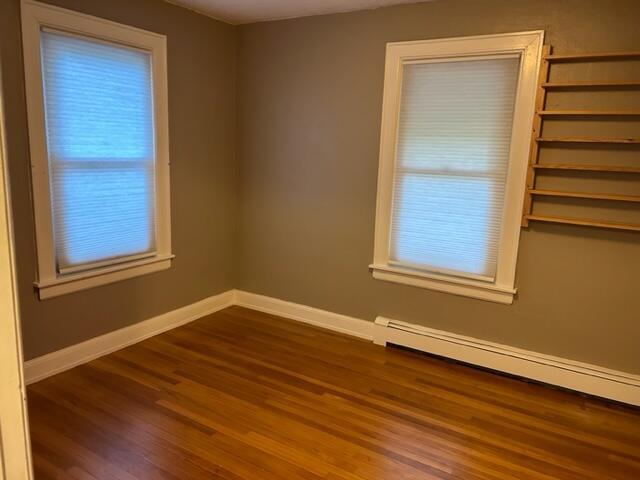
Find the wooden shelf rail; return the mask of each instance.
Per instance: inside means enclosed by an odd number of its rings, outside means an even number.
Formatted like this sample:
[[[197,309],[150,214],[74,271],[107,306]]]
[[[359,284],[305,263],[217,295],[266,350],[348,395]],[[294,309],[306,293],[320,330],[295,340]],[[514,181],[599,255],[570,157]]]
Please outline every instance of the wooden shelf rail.
[[[537,142],[548,143],[593,143],[616,144],[640,144],[640,138],[623,138],[601,137],[540,137],[536,139]]]
[[[551,62],[572,62],[591,61],[614,60],[629,60],[640,59],[640,51],[619,51],[617,52],[602,52],[592,53],[574,54],[552,55],[550,53],[544,56],[544,60]]]
[[[621,230],[640,231],[640,224],[615,222],[604,220],[600,220],[582,219],[570,217],[549,216],[543,215],[527,215],[527,220],[536,221],[584,226]]]
[[[640,116],[640,110],[541,110],[536,113],[541,116]]]
[[[627,202],[640,203],[640,195],[603,194],[599,193],[581,192],[560,191],[552,190],[531,189],[530,194],[534,195],[545,196],[571,198],[592,199],[599,200],[618,201]]]
[[[543,163],[545,164],[538,163],[532,168],[546,170],[567,170],[580,171],[603,172],[626,173],[640,173],[640,167],[633,167],[610,165],[581,164],[559,163]]]
[[[584,82],[546,82],[542,84],[542,88],[549,89],[557,89],[598,88],[633,88],[640,87],[640,82],[632,81],[586,81]]]

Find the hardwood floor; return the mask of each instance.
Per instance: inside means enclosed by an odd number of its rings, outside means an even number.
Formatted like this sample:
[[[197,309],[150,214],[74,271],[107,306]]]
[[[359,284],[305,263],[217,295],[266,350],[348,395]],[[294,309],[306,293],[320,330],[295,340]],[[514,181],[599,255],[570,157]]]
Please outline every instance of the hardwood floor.
[[[158,479],[288,479],[364,480],[399,479],[546,479],[640,479],[640,410],[626,408],[465,367],[401,349],[379,347],[367,342],[234,306],[223,311],[30,386],[28,396],[36,479],[107,480]]]

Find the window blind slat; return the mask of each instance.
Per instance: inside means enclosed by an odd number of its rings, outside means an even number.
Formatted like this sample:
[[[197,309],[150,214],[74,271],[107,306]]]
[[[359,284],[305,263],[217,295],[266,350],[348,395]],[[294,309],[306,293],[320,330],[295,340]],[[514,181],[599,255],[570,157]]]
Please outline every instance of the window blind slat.
[[[424,269],[491,279],[495,276],[499,246],[506,178],[508,169],[511,134],[520,58],[506,56],[501,58],[404,64],[399,118],[390,243],[390,262]]]
[[[47,142],[48,149],[55,242],[58,268],[61,272],[106,260],[134,256],[153,251],[155,247],[155,165],[151,65],[150,54],[123,46],[47,30],[41,32],[41,44]]]

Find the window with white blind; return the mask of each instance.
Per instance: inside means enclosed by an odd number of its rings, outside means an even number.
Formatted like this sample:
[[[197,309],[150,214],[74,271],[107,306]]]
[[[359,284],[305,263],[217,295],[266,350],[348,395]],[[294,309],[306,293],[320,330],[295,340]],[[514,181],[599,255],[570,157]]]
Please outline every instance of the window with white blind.
[[[536,75],[542,44],[542,31],[513,34],[388,44],[387,50],[374,262],[371,266],[375,278],[510,304],[515,292],[514,280],[521,211],[536,89]]]
[[[170,238],[166,79],[166,40],[163,36],[35,2],[25,1],[23,5],[23,31],[39,268],[39,278],[36,283],[42,299],[168,268],[171,260]]]

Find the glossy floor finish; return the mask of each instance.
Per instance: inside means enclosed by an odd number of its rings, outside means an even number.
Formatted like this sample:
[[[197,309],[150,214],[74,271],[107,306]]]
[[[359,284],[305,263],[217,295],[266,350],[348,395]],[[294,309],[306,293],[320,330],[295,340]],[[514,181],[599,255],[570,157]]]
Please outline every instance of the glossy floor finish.
[[[372,480],[391,479],[548,479],[640,479],[640,411],[626,408],[473,369],[404,350],[383,347],[239,307],[233,307],[35,384],[29,388],[29,404],[36,479],[145,479],[247,479]]]

